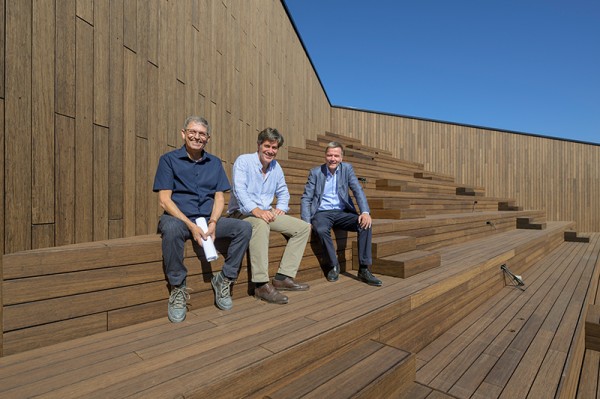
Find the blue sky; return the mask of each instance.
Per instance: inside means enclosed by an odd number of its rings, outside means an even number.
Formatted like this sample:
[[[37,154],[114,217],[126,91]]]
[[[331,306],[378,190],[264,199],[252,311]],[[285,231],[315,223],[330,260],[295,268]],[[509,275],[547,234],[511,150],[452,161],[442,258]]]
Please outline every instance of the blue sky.
[[[587,142],[600,143],[600,0],[412,0],[284,0],[332,104],[342,106],[567,139]]]

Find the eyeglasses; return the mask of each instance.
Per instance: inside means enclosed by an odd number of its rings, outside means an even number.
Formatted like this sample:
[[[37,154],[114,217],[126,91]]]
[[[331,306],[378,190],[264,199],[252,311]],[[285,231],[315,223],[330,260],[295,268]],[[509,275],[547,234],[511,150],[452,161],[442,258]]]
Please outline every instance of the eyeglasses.
[[[198,137],[204,139],[205,139],[211,136],[208,133],[200,131],[188,129],[185,129],[189,137]]]

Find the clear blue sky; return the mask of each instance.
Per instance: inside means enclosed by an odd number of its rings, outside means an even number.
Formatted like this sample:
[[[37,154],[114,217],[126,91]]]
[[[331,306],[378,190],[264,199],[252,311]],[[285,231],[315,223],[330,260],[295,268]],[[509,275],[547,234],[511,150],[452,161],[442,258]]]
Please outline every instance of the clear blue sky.
[[[332,104],[342,106],[493,128],[595,143],[600,143],[600,0],[362,0],[284,0]]]

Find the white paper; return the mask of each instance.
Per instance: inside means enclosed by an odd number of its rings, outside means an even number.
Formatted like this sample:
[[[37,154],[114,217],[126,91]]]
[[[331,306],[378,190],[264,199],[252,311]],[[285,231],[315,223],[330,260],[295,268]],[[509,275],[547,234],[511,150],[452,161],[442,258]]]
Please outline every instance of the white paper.
[[[203,247],[206,259],[210,262],[218,259],[218,254],[215,247],[213,242],[212,237],[209,236],[206,240],[203,240]],[[204,217],[200,217],[196,219],[196,223],[206,234],[208,227],[206,221]]]

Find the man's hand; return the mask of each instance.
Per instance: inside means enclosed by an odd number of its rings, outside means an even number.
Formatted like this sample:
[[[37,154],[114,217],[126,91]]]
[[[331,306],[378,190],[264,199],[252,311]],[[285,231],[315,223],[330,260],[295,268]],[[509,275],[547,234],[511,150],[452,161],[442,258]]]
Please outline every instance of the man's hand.
[[[253,208],[252,213],[254,216],[263,220],[267,223],[272,223],[275,219],[275,213],[270,210],[262,210],[258,208]]]
[[[277,216],[281,215],[285,215],[285,212],[283,210],[276,208],[275,208],[271,210],[273,214]]]
[[[372,220],[369,214],[365,213],[364,213],[360,215],[358,219],[359,226],[364,229],[366,229],[370,228],[372,224]]]
[[[189,227],[194,240],[201,246],[203,246],[203,240],[206,240],[208,236],[206,233],[204,233],[200,227],[192,223]],[[210,232],[210,228],[209,226],[209,230]]]

